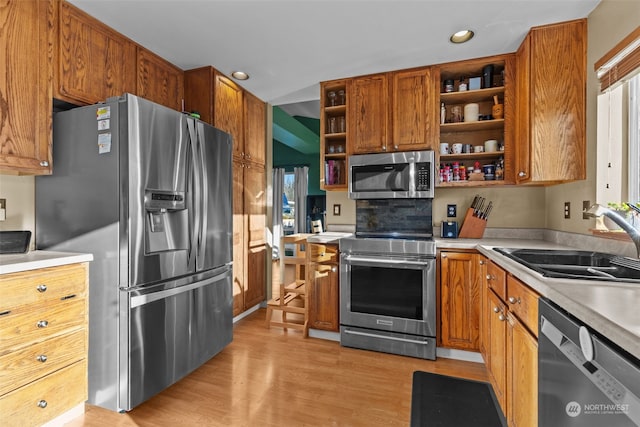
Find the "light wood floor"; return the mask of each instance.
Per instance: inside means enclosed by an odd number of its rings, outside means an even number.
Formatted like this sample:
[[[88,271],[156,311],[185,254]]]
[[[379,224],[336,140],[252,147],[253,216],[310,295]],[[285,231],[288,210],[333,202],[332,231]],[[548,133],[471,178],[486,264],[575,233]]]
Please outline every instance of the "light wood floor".
[[[265,310],[261,309],[235,324],[233,342],[214,358],[186,378],[126,414],[120,414],[87,404],[86,413],[66,425],[71,427],[92,426],[300,426],[408,426],[410,421],[412,373],[417,370],[433,372],[479,380],[487,380],[486,370],[482,364],[439,358],[437,362],[342,347],[338,343],[314,338],[303,339],[300,332],[265,327]]]

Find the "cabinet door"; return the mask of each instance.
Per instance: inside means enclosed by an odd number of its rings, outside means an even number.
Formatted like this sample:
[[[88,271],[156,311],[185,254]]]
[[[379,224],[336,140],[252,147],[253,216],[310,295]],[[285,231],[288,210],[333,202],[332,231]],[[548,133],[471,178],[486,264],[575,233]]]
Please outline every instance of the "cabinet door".
[[[244,214],[247,222],[246,229],[246,240],[249,247],[253,247],[266,244],[265,236],[266,218],[266,174],[265,169],[257,165],[245,162],[244,175]]]
[[[350,116],[349,120],[348,141],[350,148],[347,152],[354,154],[382,152],[387,150],[388,134],[389,129],[388,120],[388,101],[389,95],[387,74],[379,74],[377,75],[354,78],[350,87],[348,111]]]
[[[518,143],[523,145],[517,149],[517,178],[519,182],[560,182],[584,179],[586,174],[586,19],[533,28],[517,52],[517,72],[521,74],[517,79],[517,123]]]
[[[337,245],[322,245],[310,243],[306,252],[307,260],[307,269],[306,280],[308,285],[309,323],[311,328],[337,332],[339,328],[339,251]]]
[[[48,23],[54,13],[48,9],[53,3],[41,1],[12,1],[4,4],[0,9],[0,69],[2,70],[0,84],[0,98],[3,102],[0,106],[0,172],[15,174],[50,174],[52,157],[51,150],[52,137],[51,130],[52,122],[51,91],[52,63],[49,55],[53,37]]]
[[[244,91],[244,126],[245,134],[244,138],[245,152],[245,159],[261,165],[265,165],[266,129],[266,106],[264,102],[252,94]]]
[[[468,350],[478,350],[480,297],[480,284],[477,279],[477,255],[472,253],[442,252],[441,257],[441,340],[444,347]]]
[[[182,112],[182,101],[184,97],[184,75],[183,71],[152,52],[148,50],[138,46],[137,51],[137,95],[157,103]]]
[[[479,331],[479,350],[483,357],[486,365],[488,358],[488,343],[489,337],[488,333],[489,309],[487,291],[488,293],[488,287],[486,277],[487,265],[488,259],[484,256],[478,253],[477,260],[476,281],[477,279],[480,289],[480,308]]]
[[[507,386],[508,390],[507,405],[507,415],[509,427],[534,427],[538,425],[538,344],[535,338],[511,312],[508,317],[507,372]]]
[[[266,258],[267,250],[265,245],[247,249],[247,273],[245,289],[244,308],[246,310],[266,299]]]
[[[184,85],[185,111],[190,112],[199,112],[201,121],[214,125],[213,114],[214,100],[214,91],[213,86],[215,69],[209,66],[188,70],[184,72]]]
[[[245,254],[246,248],[244,228],[244,195],[243,191],[244,183],[244,165],[240,162],[234,161],[233,164],[233,293],[233,311],[234,317],[244,311],[245,267]]]
[[[136,44],[102,23],[66,2],[60,2],[58,57],[59,68],[56,74],[58,83],[55,97],[74,103],[91,104],[106,100],[107,97],[119,96],[126,92],[136,93]]]
[[[407,151],[423,149],[433,149],[436,144],[438,125],[439,78],[432,75],[438,71],[433,68],[420,69],[422,70],[396,72],[392,74],[392,91],[391,126],[393,130],[391,142],[395,151]]]
[[[506,363],[507,325],[506,320],[507,312],[506,307],[493,291],[489,290],[487,295],[490,312],[488,327],[488,344],[489,356],[487,364],[487,370],[497,398],[504,413],[506,414]]]
[[[245,151],[244,145],[243,118],[243,90],[228,78],[223,75],[215,72],[214,95],[214,126],[232,135],[233,139],[233,156],[238,159],[243,159]]]

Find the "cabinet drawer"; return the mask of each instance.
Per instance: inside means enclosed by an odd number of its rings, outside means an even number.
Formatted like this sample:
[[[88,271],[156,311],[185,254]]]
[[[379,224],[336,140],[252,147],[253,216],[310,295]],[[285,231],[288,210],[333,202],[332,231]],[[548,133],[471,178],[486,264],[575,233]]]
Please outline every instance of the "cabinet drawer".
[[[31,426],[39,426],[81,403],[87,399],[87,363],[85,359],[72,365],[57,371],[39,380],[5,395],[0,398],[0,425],[5,427],[14,426],[26,427]]]
[[[87,264],[73,264],[70,265],[40,269],[31,271],[8,274],[0,276],[0,312],[16,309],[15,307],[59,299],[69,295],[84,295],[86,291],[87,277]]]
[[[507,279],[507,299],[508,307],[531,332],[537,337],[538,335],[538,294],[514,277],[510,276]]]
[[[80,330],[71,333],[40,342],[0,357],[0,395],[4,394],[47,375],[82,359],[86,358],[87,347],[85,330]]]
[[[35,342],[39,342],[71,329],[84,327],[87,320],[87,304],[84,298],[75,297],[71,299],[46,304],[37,309],[25,308],[19,309],[0,317],[0,355],[20,348]]]
[[[506,300],[506,272],[500,267],[492,262],[488,262],[487,267],[487,274],[486,278],[488,287],[494,291],[502,300]]]

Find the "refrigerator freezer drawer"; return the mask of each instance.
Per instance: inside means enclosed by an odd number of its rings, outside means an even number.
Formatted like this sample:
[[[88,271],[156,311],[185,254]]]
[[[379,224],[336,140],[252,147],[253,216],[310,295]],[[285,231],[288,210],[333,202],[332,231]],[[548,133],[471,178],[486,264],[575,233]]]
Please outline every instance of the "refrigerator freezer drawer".
[[[138,297],[136,306],[131,308],[128,325],[130,349],[121,353],[121,369],[128,369],[128,383],[120,383],[120,409],[129,410],[189,374],[219,352],[232,341],[232,299],[231,286],[232,276],[230,270],[220,275],[190,285],[158,292],[159,299],[153,293],[140,296],[131,296],[125,293],[131,299],[132,306]],[[145,297],[144,303],[140,303],[140,297]]]

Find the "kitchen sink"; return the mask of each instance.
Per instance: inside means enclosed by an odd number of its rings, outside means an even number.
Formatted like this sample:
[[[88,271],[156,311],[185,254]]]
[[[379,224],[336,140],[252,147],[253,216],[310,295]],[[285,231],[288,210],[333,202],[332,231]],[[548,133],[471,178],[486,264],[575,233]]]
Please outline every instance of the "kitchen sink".
[[[633,282],[640,283],[640,260],[607,253],[587,251],[504,248],[494,248],[494,250],[547,277],[557,278],[580,279],[620,282]]]

